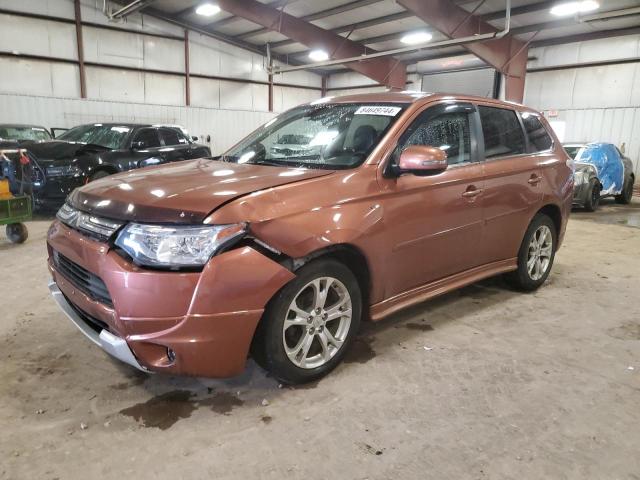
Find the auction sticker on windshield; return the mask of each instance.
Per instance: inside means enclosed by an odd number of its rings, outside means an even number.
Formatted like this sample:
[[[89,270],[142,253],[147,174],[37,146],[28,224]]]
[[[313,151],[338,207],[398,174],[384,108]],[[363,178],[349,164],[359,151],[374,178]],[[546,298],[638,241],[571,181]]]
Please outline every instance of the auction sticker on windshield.
[[[381,106],[362,106],[357,109],[354,115],[374,115],[395,116],[401,111],[401,107]]]

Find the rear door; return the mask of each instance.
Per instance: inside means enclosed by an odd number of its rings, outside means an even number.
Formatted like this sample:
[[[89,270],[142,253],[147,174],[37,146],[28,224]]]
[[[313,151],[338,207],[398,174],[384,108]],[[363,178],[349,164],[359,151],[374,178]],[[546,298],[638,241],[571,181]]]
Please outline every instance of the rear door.
[[[168,162],[174,162],[192,158],[191,151],[191,145],[184,135],[176,129],[163,127],[159,129],[160,136],[163,146],[162,150],[165,157]]]
[[[482,127],[481,150],[484,161],[485,183],[485,193],[483,197],[483,216],[485,227],[482,254],[484,264],[516,257],[525,231],[532,217],[539,208],[543,197],[543,185],[544,181],[540,167],[547,157],[544,153],[531,153],[529,145],[520,116],[514,109],[480,104],[478,108],[478,117]]]

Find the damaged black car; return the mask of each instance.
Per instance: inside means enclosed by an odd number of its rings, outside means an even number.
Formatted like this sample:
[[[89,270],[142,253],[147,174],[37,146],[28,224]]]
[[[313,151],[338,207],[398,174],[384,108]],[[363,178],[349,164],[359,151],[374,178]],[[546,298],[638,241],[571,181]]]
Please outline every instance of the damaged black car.
[[[210,156],[210,150],[207,146],[198,144],[180,127],[176,126],[105,123],[83,125],[70,129],[53,141],[28,145],[29,154],[38,166],[33,184],[34,201],[37,208],[58,208],[75,188],[108,175],[143,167]]]

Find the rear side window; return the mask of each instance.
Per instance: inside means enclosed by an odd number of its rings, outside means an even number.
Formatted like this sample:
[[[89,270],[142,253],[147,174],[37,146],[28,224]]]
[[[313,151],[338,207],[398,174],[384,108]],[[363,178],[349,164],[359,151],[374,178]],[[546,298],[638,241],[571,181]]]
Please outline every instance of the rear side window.
[[[538,116],[528,112],[523,112],[521,115],[530,146],[530,152],[537,152],[549,150],[552,147],[553,141]]]
[[[493,107],[479,106],[479,111],[481,119],[485,148],[485,158],[491,158],[503,156],[511,156],[526,153],[524,133],[514,110]]]
[[[164,129],[160,129],[160,134],[164,142],[164,146],[184,145],[188,143],[185,137],[176,130],[172,129],[162,128]]]
[[[155,148],[160,147],[160,144],[157,131],[149,128],[141,130],[137,133],[133,143],[137,143],[139,148]]]

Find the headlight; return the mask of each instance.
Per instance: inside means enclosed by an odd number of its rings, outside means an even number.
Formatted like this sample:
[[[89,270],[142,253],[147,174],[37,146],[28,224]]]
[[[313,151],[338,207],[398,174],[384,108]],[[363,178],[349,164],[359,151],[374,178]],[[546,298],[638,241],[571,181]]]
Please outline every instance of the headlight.
[[[80,176],[83,172],[78,166],[74,165],[69,165],[65,166],[46,167],[46,175],[49,177],[76,176]]]
[[[220,248],[243,235],[246,230],[246,224],[238,224],[211,226],[172,226],[150,225],[131,223],[126,226],[117,237],[116,244],[129,254],[137,263],[148,266],[157,267],[195,267],[204,265]]]

